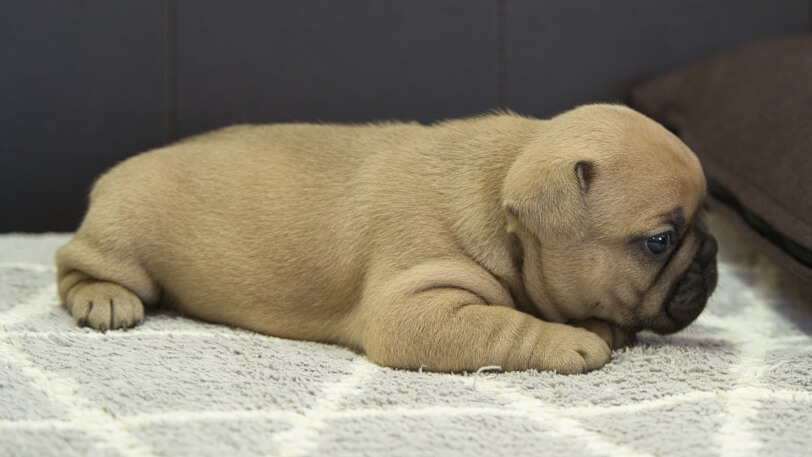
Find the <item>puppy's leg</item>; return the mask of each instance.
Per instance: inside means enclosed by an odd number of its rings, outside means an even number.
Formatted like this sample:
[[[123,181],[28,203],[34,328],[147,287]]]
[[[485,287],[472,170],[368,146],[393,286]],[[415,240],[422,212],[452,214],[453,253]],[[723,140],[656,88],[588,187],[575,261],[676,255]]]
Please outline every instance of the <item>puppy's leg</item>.
[[[634,343],[635,339],[635,335],[627,332],[605,321],[596,319],[587,320],[569,323],[571,325],[589,330],[604,339],[613,350],[622,348]]]
[[[582,373],[602,367],[611,359],[611,351],[605,341],[590,331],[562,324],[545,322],[510,308],[486,305],[481,298],[466,290],[449,287],[432,289],[394,298],[392,293],[389,302],[365,307],[362,341],[363,349],[372,361],[385,366],[415,369],[422,367],[435,371],[449,372],[474,371],[483,366],[497,365],[506,371],[534,369],[570,373]]]
[[[151,301],[157,298],[157,288],[142,268],[121,259],[126,257],[92,247],[76,237],[56,252],[58,289],[61,300],[74,318],[78,325],[91,327],[103,331],[120,328],[127,329],[140,324],[144,318],[143,298]]]

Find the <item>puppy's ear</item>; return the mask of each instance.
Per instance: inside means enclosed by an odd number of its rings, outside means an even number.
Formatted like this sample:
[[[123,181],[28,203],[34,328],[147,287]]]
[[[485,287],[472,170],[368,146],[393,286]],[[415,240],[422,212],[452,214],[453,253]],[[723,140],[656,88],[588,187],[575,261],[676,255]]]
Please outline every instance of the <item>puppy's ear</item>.
[[[537,157],[532,161],[523,153],[514,163],[508,173],[503,188],[503,204],[506,211],[535,233],[542,242],[558,244],[572,243],[582,238],[588,221],[587,195],[595,173],[595,164],[588,160],[580,160],[564,157]]]

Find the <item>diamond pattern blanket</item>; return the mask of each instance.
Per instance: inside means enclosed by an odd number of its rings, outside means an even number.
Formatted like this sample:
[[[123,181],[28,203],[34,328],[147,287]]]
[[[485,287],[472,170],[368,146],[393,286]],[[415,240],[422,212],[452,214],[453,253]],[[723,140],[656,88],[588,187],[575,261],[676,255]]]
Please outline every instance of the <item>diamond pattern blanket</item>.
[[[642,334],[636,346],[616,352],[606,368],[584,375],[568,376],[536,371],[503,373],[486,368],[475,373],[447,374],[393,370],[371,364],[361,355],[340,347],[275,338],[159,312],[150,314],[142,327],[104,334],[76,327],[55,296],[53,253],[70,235],[0,235],[0,456],[355,456],[556,455],[599,456],[807,456],[812,442],[812,300],[798,292],[775,266],[747,246],[718,219],[712,219],[721,243],[720,284],[700,320],[678,335]]]

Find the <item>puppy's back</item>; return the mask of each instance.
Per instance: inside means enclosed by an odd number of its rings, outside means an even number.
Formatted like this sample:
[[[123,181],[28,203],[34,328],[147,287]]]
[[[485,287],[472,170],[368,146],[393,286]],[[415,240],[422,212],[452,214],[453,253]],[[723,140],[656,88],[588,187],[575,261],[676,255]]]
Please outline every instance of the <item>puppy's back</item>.
[[[123,284],[147,304],[163,302],[200,318],[263,330],[306,328],[314,321],[278,322],[278,316],[339,315],[356,300],[363,268],[361,241],[365,232],[364,213],[354,200],[365,160],[374,153],[395,148],[404,138],[416,136],[424,128],[413,124],[388,124],[365,126],[284,124],[229,127],[135,156],[114,167],[97,181],[91,193],[89,210],[74,239],[56,254],[63,302],[71,282],[62,280],[72,272],[89,270],[94,277]],[[323,332],[319,339],[329,338],[322,325],[315,325],[311,333]]]

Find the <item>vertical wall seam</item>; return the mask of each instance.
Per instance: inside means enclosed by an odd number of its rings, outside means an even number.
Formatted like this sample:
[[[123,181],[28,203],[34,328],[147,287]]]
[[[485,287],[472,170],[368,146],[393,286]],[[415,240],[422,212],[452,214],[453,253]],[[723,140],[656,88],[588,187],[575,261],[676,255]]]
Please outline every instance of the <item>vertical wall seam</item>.
[[[507,9],[508,7],[507,0],[497,0],[497,101],[499,109],[507,109],[509,104],[508,95],[508,24]]]
[[[178,99],[177,76],[177,0],[167,0],[166,7],[166,75],[167,120],[167,143],[178,140]]]

